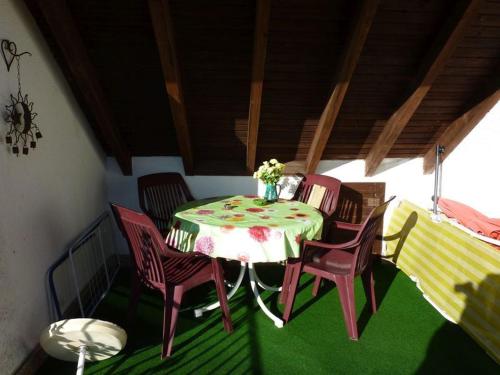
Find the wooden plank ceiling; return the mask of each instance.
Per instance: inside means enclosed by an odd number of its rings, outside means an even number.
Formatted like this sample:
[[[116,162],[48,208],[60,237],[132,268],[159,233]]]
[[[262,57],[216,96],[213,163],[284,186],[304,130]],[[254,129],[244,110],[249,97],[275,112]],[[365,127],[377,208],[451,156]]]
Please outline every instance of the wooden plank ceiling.
[[[319,159],[365,159],[386,146],[382,157],[417,157],[426,155],[449,127],[468,120],[467,112],[498,89],[497,75],[500,67],[500,0],[479,0],[464,23],[464,30],[453,41],[453,50],[440,61],[441,66],[422,99],[414,108],[394,139],[385,138],[384,127],[393,127],[391,120],[426,65],[433,65],[429,60],[438,37],[461,9],[467,9],[476,0],[422,0],[410,1],[388,0],[373,1],[325,0],[151,0],[151,13],[147,1],[50,0],[50,4],[67,4],[88,57],[95,72],[94,80],[101,85],[110,115],[114,120],[114,130],[123,141],[123,150],[135,156],[182,155],[188,174],[248,174],[254,165],[270,158],[276,158],[304,170],[307,164],[313,171]],[[43,12],[35,11],[45,7],[43,0],[25,0],[70,82],[79,80],[68,67],[79,62],[68,57],[61,59],[61,35],[44,26]],[[181,93],[185,120],[179,124],[177,102],[168,89],[172,79],[165,67],[173,63],[172,56],[176,59],[178,80],[175,87]],[[101,131],[95,131],[107,153],[115,156],[118,147]],[[99,122],[93,106],[80,100],[81,93],[76,95],[90,120]],[[337,106],[338,111],[319,127],[320,116]],[[367,35],[355,37],[357,26],[368,24]],[[171,17],[159,17],[154,9],[167,9]],[[162,49],[162,44],[170,34],[172,46]],[[347,89],[337,96],[333,96],[340,86]],[[361,49],[349,56],[349,47]],[[379,160],[370,172],[374,173]]]

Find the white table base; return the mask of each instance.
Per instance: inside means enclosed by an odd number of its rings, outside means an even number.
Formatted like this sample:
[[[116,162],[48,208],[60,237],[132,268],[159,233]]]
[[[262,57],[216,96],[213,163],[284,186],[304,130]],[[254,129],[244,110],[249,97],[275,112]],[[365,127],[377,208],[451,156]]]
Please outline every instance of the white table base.
[[[241,285],[247,267],[252,291],[261,309],[274,323],[276,327],[281,328],[283,327],[283,321],[272,313],[267,307],[262,300],[258,290],[258,285],[263,289],[277,292],[281,291],[281,287],[278,288],[269,286],[260,280],[260,279],[255,271],[253,263],[241,262],[240,272],[236,281],[227,295],[228,299],[232,298]],[[195,309],[194,313],[196,317],[201,317],[204,312],[212,310],[220,306],[218,301],[202,308]]]
[[[83,375],[86,360],[94,361],[103,360],[111,357],[121,351],[125,345],[127,340],[126,332],[121,328],[113,323],[91,318],[80,318],[59,321],[51,324],[42,331],[40,338],[40,344],[47,354],[60,360],[69,361],[77,361],[77,375]]]
[[[79,356],[77,366],[77,370],[76,375],[83,375],[85,365],[85,361],[86,349],[87,349],[85,345],[81,345],[79,349]]]

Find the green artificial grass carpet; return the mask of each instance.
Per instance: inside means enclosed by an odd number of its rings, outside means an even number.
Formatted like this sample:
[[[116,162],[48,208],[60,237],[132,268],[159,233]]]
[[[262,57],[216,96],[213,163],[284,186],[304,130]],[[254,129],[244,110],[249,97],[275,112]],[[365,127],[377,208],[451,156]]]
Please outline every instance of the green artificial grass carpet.
[[[379,263],[375,267],[376,292],[379,309],[376,315],[370,315],[360,279],[356,281],[356,297],[360,338],[357,342],[348,340],[337,291],[332,283],[324,283],[316,299],[311,296],[312,278],[307,275],[302,276],[292,318],[284,328],[278,330],[257,306],[247,281],[229,302],[235,331],[229,336],[223,329],[220,312],[216,310],[206,314],[201,318],[195,318],[191,309],[184,311],[179,316],[172,357],[164,361],[160,360],[162,320],[162,301],[159,295],[148,291],[141,298],[134,329],[128,331],[128,342],[126,348],[116,356],[105,361],[86,364],[85,374],[250,374],[456,374],[499,374],[499,367],[460,327],[448,322],[426,301],[410,279],[391,264]],[[129,294],[127,270],[124,270],[95,314],[96,318],[112,321],[126,328],[125,320]],[[208,284],[190,292],[183,302],[183,308],[199,306],[216,299],[215,290]],[[75,374],[76,364],[48,359],[40,370],[39,374]],[[283,267],[262,265],[257,267],[260,277],[267,283],[277,285],[283,276]],[[277,293],[265,292],[263,298],[272,311],[281,315],[283,307],[277,303]],[[236,269],[230,268],[228,278],[234,281]]]

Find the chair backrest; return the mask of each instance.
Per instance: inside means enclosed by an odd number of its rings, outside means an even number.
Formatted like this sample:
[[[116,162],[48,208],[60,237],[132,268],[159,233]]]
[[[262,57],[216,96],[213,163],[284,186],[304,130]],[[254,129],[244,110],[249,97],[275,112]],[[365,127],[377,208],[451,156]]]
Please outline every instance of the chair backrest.
[[[178,173],[159,173],[142,176],[138,178],[139,203],[141,208],[152,220],[161,233],[165,234],[168,230],[170,218],[177,207],[194,199],[190,191],[182,176]]]
[[[163,240],[160,234],[154,224],[149,217],[144,214],[113,204],[112,205],[113,211],[126,238],[131,252],[132,252],[134,265],[138,276],[142,283],[153,289],[164,288],[165,282],[164,268],[159,254],[162,254]]]
[[[332,177],[321,175],[311,174],[305,176],[300,183],[292,199],[307,203],[315,184],[326,188],[324,195],[319,206],[319,210],[327,217],[331,217],[333,214],[336,208],[341,186],[341,181]]]
[[[355,265],[351,270],[355,275],[361,274],[364,270],[370,261],[373,245],[379,228],[382,223],[385,212],[390,203],[396,196],[392,196],[391,198],[382,204],[374,208],[365,220],[355,239],[353,241],[359,244],[356,248],[354,257]]]

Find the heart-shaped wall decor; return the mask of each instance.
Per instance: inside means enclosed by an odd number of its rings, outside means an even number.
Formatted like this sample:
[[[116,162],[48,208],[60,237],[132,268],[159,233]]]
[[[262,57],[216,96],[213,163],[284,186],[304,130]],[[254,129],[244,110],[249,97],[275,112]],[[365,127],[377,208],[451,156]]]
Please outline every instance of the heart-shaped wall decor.
[[[4,39],[1,43],[1,50],[3,58],[7,67],[7,71],[10,71],[10,68],[17,54],[17,47],[15,43]]]

